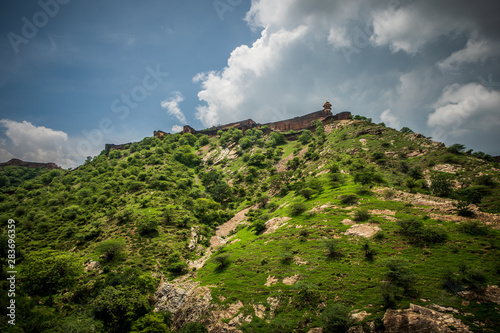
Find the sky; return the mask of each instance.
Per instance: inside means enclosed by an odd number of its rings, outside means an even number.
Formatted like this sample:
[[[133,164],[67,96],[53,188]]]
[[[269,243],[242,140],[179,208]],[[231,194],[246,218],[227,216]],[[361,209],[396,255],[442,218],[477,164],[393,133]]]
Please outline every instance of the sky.
[[[91,156],[99,154],[107,143],[117,144],[138,141],[158,130],[174,133],[180,131],[185,123],[199,129],[249,118],[261,123],[286,119],[320,110],[327,99],[334,113],[345,111],[365,116],[394,128],[406,127],[447,144],[462,143],[468,148],[500,156],[500,22],[498,1],[432,0],[337,1],[333,0],[122,0],[30,0],[1,2],[0,10],[0,162],[16,157],[27,161],[54,162],[65,168],[75,167]]]

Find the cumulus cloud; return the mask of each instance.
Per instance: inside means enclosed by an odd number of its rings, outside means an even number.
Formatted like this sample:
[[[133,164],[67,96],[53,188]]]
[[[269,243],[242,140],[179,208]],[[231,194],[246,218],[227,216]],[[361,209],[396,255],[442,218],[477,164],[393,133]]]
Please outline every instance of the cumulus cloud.
[[[177,125],[173,125],[171,130],[173,133],[177,133],[182,131],[183,130],[183,126]]]
[[[434,102],[444,98],[444,88],[457,83],[462,87],[464,82],[477,82],[479,73],[500,75],[500,66],[493,59],[499,54],[497,45],[500,40],[500,24],[494,13],[498,6],[489,1],[442,0],[438,2],[429,0],[412,1],[406,0],[397,1],[375,0],[368,4],[360,0],[348,1],[253,0],[245,19],[252,28],[261,30],[261,35],[253,44],[239,46],[233,50],[224,68],[197,74],[192,80],[202,86],[198,95],[200,102],[196,116],[205,127],[250,118],[260,123],[289,118],[318,110],[326,99],[333,103],[333,112],[348,111],[381,120],[394,127],[407,126],[422,133],[430,132],[436,125],[447,104],[439,105]],[[453,76],[435,69],[453,68]],[[485,115],[482,105],[478,112]],[[475,71],[469,70],[472,63]]]
[[[390,127],[394,128],[399,129],[400,125],[400,122],[398,118],[392,114],[390,109],[385,109],[381,114],[381,120],[385,123]]]
[[[183,96],[179,91],[175,91],[177,92],[174,92],[174,96],[165,100],[161,102],[161,107],[167,110],[168,114],[172,115],[177,118],[180,122],[184,124],[187,123],[186,118],[184,114],[181,110],[178,104],[185,100]]]
[[[438,63],[438,67],[439,67],[441,71],[446,71],[455,70],[459,69],[462,64],[468,63],[472,63],[481,62],[493,56],[498,56],[498,50],[500,45],[494,45],[491,41],[483,40],[469,39],[466,46],[462,49],[453,53],[446,59]]]
[[[1,142],[0,155],[0,159],[5,160],[15,157],[26,161],[39,162],[53,162],[63,167],[75,166],[76,162],[69,157],[65,149],[68,143],[68,136],[65,132],[55,130],[42,126],[36,126],[31,123],[26,121],[18,122],[6,119],[1,119],[0,125],[6,129],[5,133],[6,137]]]
[[[487,133],[494,130],[500,126],[500,113],[498,112],[500,104],[500,91],[489,90],[484,86],[478,83],[470,83],[463,85],[455,84],[445,87],[440,97],[434,104],[434,112],[429,114],[427,122],[430,127],[434,128],[434,135],[441,137],[445,137],[449,135],[455,137],[476,131]]]

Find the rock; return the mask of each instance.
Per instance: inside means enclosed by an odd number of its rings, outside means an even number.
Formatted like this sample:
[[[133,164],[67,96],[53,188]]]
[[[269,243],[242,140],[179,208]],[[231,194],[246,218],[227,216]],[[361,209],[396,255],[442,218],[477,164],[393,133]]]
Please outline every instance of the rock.
[[[100,275],[103,271],[99,262],[95,261],[91,261],[85,266],[84,270],[87,271],[85,272],[92,271],[98,270],[98,271]]]
[[[263,319],[265,318],[266,307],[262,304],[259,304],[255,305],[254,303],[253,307],[255,312],[255,316],[260,318]]]
[[[274,276],[271,276],[269,275],[265,284],[265,286],[270,286],[277,283],[278,282],[278,278],[277,280]]]
[[[410,308],[403,310],[387,310],[383,318],[385,328],[385,332],[390,333],[420,332],[439,333],[449,332],[466,333],[471,332],[468,326],[467,326],[460,320],[455,318],[451,315],[432,310],[427,308],[412,304],[410,304]]]
[[[342,224],[347,225],[353,225],[356,223],[353,220],[349,219],[345,219],[341,221]]]
[[[272,319],[275,315],[277,310],[281,304],[281,302],[280,298],[270,296],[272,297],[268,297],[266,301],[270,306],[270,313]]]
[[[458,295],[465,298],[469,301],[484,302],[492,302],[500,304],[500,288],[495,285],[488,285],[485,290],[475,291],[468,291],[470,290],[459,292]]]
[[[289,217],[276,217],[269,220],[265,223],[266,227],[266,229],[263,233],[263,234],[267,234],[271,233],[284,226],[288,223],[285,222],[292,219]]]
[[[191,238],[188,248],[190,251],[194,251],[198,242],[198,237],[199,239],[198,233],[199,227],[197,226],[193,226],[195,227],[191,227]]]
[[[298,280],[300,276],[298,275],[300,274],[296,274],[296,275],[289,277],[284,278],[282,282],[286,285],[291,285],[295,284]]]
[[[367,316],[371,315],[371,314],[365,311],[360,311],[362,312],[354,312],[350,314],[350,316],[355,322],[359,322],[364,320]]]
[[[368,238],[371,237],[381,230],[377,225],[370,223],[367,223],[363,224],[358,224],[352,225],[350,229],[345,232],[345,235],[349,235]]]
[[[323,328],[319,327],[321,328],[312,328],[307,332],[310,333],[323,333]]]

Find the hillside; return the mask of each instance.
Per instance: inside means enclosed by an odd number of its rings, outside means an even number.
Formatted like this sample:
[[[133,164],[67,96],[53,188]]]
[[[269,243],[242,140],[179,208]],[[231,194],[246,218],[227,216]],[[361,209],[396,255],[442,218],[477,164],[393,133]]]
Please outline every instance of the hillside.
[[[9,290],[8,232],[15,219],[16,269],[15,326],[8,324],[7,312],[1,317],[1,332],[226,332],[236,330],[247,332],[359,332],[409,331],[403,327],[421,325],[425,331],[494,332],[500,324],[500,277],[500,168],[487,154],[471,152],[459,144],[448,147],[405,128],[398,131],[356,115],[352,120],[317,122],[315,131],[269,132],[255,128],[243,131],[231,128],[209,137],[200,132],[152,137],[115,149],[109,148],[74,171],[37,169],[9,166],[1,168],[2,288]],[[4,313],[12,299],[5,291],[0,298]]]

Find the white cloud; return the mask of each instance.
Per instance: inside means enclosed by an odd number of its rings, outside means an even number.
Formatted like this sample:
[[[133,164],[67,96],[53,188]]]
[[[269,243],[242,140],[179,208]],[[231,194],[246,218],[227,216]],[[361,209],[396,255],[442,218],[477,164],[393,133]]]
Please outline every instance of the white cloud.
[[[446,59],[438,63],[440,70],[444,72],[459,69],[460,65],[467,63],[475,63],[483,61],[493,56],[497,56],[499,47],[491,42],[487,40],[483,40],[469,39],[465,48],[460,50],[453,53]]]
[[[498,111],[500,103],[500,91],[491,91],[487,89],[482,85],[478,83],[471,83],[464,85],[454,84],[446,87],[439,98],[434,105],[434,112],[429,115],[427,123],[430,127],[434,128],[434,135],[445,138],[449,135],[455,137],[476,131],[481,131],[482,135],[489,133],[493,134],[500,125],[500,114]]]
[[[400,122],[398,118],[392,114],[390,109],[385,109],[387,110],[383,111],[380,117],[383,122],[390,127],[398,129],[400,128]]]
[[[1,119],[0,125],[6,128],[6,135],[9,140],[2,140],[2,147],[0,147],[0,158],[4,159],[15,157],[26,161],[39,162],[53,162],[63,167],[75,166],[76,162],[69,157],[65,150],[68,143],[68,135],[64,132],[55,130],[41,126],[36,126],[31,123],[26,121],[18,122],[6,119]]]
[[[262,32],[262,36],[250,47],[244,45],[240,46],[233,51],[228,61],[228,66],[221,72],[212,72],[196,75],[193,80],[201,83],[203,90],[198,93],[199,99],[207,103],[197,107],[197,118],[206,126],[212,126],[222,122],[237,121],[251,114],[257,114],[262,119],[269,115],[269,109],[254,109],[258,105],[266,105],[266,99],[274,88],[278,95],[285,86],[268,87],[271,82],[270,77],[277,75],[282,78],[282,66],[286,65],[294,55],[292,51],[308,32],[306,26],[300,26],[292,31],[282,30],[270,34],[267,29]],[[296,65],[292,62],[287,65]]]
[[[182,131],[183,130],[183,126],[177,125],[173,125],[171,130],[173,134],[174,133],[177,133]]]
[[[167,110],[167,112],[171,115],[175,116],[180,122],[184,124],[187,123],[185,115],[184,115],[179,106],[180,102],[184,101],[184,97],[183,96],[180,92],[176,91],[175,93],[174,91],[174,96],[165,100],[161,102],[161,107]]]
[[[427,43],[435,40],[438,36],[447,34],[459,28],[461,23],[460,21],[454,20],[447,16],[439,16],[438,13],[430,17],[428,13],[422,13],[414,6],[409,6],[396,9],[386,9],[373,12],[373,23],[374,33],[371,37],[371,41],[376,45],[389,45],[392,51],[395,52],[402,50],[411,54],[418,52],[421,47]]]

